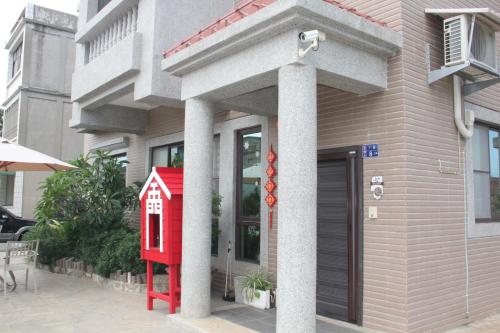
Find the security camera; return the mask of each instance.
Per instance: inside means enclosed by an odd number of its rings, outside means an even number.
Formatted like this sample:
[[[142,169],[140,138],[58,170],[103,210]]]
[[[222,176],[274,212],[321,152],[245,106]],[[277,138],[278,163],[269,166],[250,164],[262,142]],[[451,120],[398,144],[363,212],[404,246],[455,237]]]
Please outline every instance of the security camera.
[[[324,32],[317,30],[310,30],[312,31],[307,31],[299,33],[299,39],[302,43],[306,43],[310,42],[311,44],[310,46],[305,49],[301,48],[299,50],[299,57],[305,57],[306,54],[312,49],[316,52],[319,48],[319,42],[325,41],[326,40],[326,36]]]
[[[305,43],[306,42],[312,42],[315,40],[324,41],[326,38],[324,33],[318,30],[311,30],[313,31],[308,31],[302,32],[299,34],[299,38],[301,42]]]

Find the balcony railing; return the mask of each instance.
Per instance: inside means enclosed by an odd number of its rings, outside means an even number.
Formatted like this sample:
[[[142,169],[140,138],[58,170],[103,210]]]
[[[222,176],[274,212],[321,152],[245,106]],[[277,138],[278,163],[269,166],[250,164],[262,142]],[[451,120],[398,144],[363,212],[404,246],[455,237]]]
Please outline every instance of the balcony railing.
[[[94,39],[87,43],[88,51],[88,62],[91,62],[110,49],[131,34],[137,31],[138,6],[136,5],[128,10],[125,14],[120,17],[111,24]]]

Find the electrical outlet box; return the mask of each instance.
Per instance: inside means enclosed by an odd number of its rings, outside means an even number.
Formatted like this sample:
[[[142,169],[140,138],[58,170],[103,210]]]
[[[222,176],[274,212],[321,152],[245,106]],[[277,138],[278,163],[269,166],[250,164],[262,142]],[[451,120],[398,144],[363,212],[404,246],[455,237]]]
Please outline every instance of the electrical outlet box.
[[[378,211],[377,207],[371,206],[369,207],[368,208],[369,218],[372,219],[377,219],[378,217]]]

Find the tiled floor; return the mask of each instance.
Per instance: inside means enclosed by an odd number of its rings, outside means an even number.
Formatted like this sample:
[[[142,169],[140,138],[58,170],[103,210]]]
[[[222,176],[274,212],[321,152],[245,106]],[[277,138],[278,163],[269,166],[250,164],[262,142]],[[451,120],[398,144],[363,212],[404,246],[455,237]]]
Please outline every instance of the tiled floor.
[[[227,305],[221,309],[213,311],[213,315],[220,318],[259,332],[266,333],[275,333],[276,309],[266,310],[262,310],[242,305],[232,304],[234,305]],[[484,319],[476,321],[467,325],[445,332],[448,333],[500,333],[500,313]],[[339,323],[325,319],[317,319],[317,333],[346,333],[375,332],[364,328],[360,328],[347,324]]]
[[[224,310],[215,311],[213,315],[222,319],[224,319],[248,328],[264,333],[275,333],[276,309],[266,310],[262,310],[246,306],[234,305],[234,307],[229,307]]]
[[[227,306],[222,310],[216,310],[212,313],[215,316],[262,333],[274,333],[276,325],[276,309],[266,310],[262,310],[247,306],[234,304],[236,305]],[[358,333],[361,331],[353,327],[352,329],[349,324],[343,325],[338,325],[330,321],[318,319],[317,322],[317,333]]]

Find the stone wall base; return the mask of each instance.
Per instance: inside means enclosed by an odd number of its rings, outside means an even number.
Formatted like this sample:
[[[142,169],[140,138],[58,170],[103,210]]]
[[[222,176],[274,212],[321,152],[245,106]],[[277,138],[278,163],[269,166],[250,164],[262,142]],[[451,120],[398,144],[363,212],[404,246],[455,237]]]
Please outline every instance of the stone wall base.
[[[53,266],[38,264],[37,266],[39,269],[58,274],[62,274],[76,278],[94,281],[96,283],[105,288],[117,291],[141,294],[145,294],[147,289],[146,284],[146,274],[133,275],[128,272],[121,272],[119,271],[111,274],[109,278],[105,278],[94,272],[94,268],[89,265],[85,265],[83,262],[74,260],[74,258],[64,258],[57,261],[55,265]],[[168,289],[168,275],[164,274],[154,275],[154,287],[155,291],[162,292]]]

